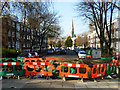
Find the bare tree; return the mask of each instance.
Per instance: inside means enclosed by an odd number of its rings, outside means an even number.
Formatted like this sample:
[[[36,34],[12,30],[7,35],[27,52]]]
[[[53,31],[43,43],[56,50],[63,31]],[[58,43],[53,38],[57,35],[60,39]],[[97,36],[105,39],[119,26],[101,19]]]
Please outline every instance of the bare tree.
[[[53,36],[59,35],[60,27],[58,24],[58,20],[57,13],[51,12],[49,9],[50,3],[46,2],[46,3],[39,2],[39,3],[37,2],[33,2],[35,3],[31,3],[31,7],[29,8],[28,19],[28,24],[31,26],[34,31],[38,31],[39,29],[40,33],[40,42],[41,40],[40,45],[40,52],[42,47],[43,41],[44,39],[46,35],[47,35],[47,36],[51,34]],[[32,18],[31,16],[32,14]]]
[[[97,34],[100,40],[100,44],[102,52],[103,52],[103,45],[105,42],[106,47],[107,45],[108,51],[108,55],[111,55],[111,42],[112,38],[111,40],[112,23],[114,11],[117,5],[117,0],[113,0],[110,2],[107,1],[109,0],[99,0],[99,2],[95,2],[95,0],[90,0],[92,1],[85,0],[85,2],[82,2],[77,5],[77,9],[80,16],[83,16],[89,20],[91,20],[89,21],[94,23],[92,25],[96,31]],[[109,25],[108,27],[108,23],[109,21]],[[106,33],[108,34],[105,34]]]
[[[46,36],[52,34],[50,35],[55,36],[60,35],[60,29],[61,29],[59,25],[58,26],[59,22],[58,23],[59,16],[57,16],[57,13],[53,12],[54,11],[50,9],[51,4],[52,5],[50,1],[49,3],[49,0],[46,1],[48,2],[42,2],[43,1],[41,0],[41,2],[8,2],[7,1],[3,3],[2,4],[2,9],[0,13],[2,15],[4,15],[6,11],[7,13],[9,9],[13,11],[9,12],[9,14],[17,14],[15,15],[19,16],[19,20],[24,23],[24,26],[23,29],[26,29],[24,28],[26,26],[30,26],[30,27],[33,31],[35,34],[38,30],[40,33],[39,37],[41,42],[40,43],[40,52],[42,47],[43,41]],[[17,9],[17,13],[13,13],[16,11]],[[32,40],[31,38],[32,42],[34,42],[34,39]],[[34,34],[33,37],[34,38]]]

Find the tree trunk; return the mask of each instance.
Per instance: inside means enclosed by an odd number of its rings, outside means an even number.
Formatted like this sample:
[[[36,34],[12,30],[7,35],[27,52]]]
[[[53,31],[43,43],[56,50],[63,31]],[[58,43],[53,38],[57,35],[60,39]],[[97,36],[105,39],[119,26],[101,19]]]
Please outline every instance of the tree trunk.
[[[101,56],[105,55],[104,54],[104,49],[102,40],[100,40],[100,44],[101,52]]]
[[[111,47],[110,49],[111,45],[108,45],[108,56],[112,56],[112,50]]]

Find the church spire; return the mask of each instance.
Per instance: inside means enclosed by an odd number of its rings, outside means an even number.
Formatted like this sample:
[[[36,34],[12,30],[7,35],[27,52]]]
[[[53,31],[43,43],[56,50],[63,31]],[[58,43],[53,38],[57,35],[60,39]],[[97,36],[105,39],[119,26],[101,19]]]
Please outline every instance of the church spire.
[[[74,36],[74,30],[73,19],[72,20],[71,31],[71,38],[75,37]]]

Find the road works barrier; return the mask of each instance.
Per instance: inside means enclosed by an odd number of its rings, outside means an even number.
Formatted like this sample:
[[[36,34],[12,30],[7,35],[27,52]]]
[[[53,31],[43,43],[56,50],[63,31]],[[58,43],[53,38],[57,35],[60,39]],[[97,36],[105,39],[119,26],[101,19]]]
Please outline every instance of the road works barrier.
[[[20,75],[20,76],[24,75],[24,71],[22,65],[22,63],[18,62],[2,62],[4,63],[0,63],[1,69],[2,69],[0,73],[1,76],[11,76],[15,75],[16,76]]]
[[[86,54],[85,59],[87,58],[91,58],[91,55],[87,55]]]
[[[93,67],[91,69],[91,77],[94,78],[100,77],[105,75],[106,68],[106,64],[95,64],[97,65],[93,65]]]
[[[116,71],[116,72],[119,76],[120,78],[120,61],[119,63],[118,58],[114,59],[113,58],[112,62],[117,64]],[[116,59],[117,59],[117,60],[116,61]]]
[[[24,58],[23,62],[22,60],[23,63],[28,62],[43,62],[45,61],[41,58]]]
[[[32,76],[36,75],[47,76],[53,76],[52,72],[54,69],[54,65],[52,63],[48,62],[26,62],[23,66],[23,67],[25,70],[25,75],[34,75]]]
[[[43,58],[24,58],[24,60],[22,59],[8,58],[4,58],[4,62],[0,63],[1,69],[0,75],[4,76],[11,75],[26,75],[28,76],[33,75],[31,76],[35,75],[46,76],[60,77],[77,78],[92,78],[103,77],[101,76],[116,74],[116,73],[118,66],[120,67],[120,63],[119,61],[115,59],[110,59],[112,60],[111,63],[105,64],[107,63],[102,64],[98,64],[92,65],[92,67],[86,64],[78,64],[66,63],[54,62],[55,59],[64,59],[62,58],[47,58],[43,60]],[[47,62],[50,61],[52,62]],[[119,70],[120,73],[120,68]]]
[[[110,63],[112,64],[107,64],[106,75],[111,75],[116,73],[117,65],[117,63]]]
[[[64,77],[77,78],[89,78],[88,75],[88,74],[90,70],[91,69],[87,66],[89,65],[83,64],[76,64],[66,63],[62,63],[58,66],[57,70],[59,70],[59,76]]]

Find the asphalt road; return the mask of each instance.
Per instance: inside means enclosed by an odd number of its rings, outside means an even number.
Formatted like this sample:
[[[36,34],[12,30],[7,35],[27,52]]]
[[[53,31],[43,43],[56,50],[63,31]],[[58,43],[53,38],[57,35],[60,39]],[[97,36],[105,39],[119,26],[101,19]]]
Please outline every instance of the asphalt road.
[[[66,54],[51,54],[43,56],[43,58],[49,58],[52,57],[50,58],[56,57],[60,58],[58,57],[63,58],[78,58],[78,56],[74,50],[68,50],[67,49]]]

